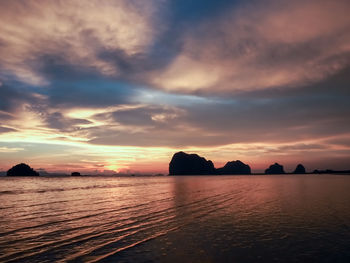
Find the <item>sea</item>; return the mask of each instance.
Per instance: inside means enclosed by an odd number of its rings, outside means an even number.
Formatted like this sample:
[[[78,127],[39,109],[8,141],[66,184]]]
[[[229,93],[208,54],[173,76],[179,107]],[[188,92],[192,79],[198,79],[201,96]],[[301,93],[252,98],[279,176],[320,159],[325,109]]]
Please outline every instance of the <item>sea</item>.
[[[200,176],[126,177],[0,177],[0,262],[185,262],[350,262],[350,175],[318,175],[299,175]]]

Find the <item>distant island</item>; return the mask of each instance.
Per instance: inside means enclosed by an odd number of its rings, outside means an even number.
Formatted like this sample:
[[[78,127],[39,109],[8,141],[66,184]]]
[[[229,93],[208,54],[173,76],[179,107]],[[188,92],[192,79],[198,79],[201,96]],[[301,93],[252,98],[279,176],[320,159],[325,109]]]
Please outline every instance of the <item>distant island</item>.
[[[298,164],[296,168],[293,173],[296,174],[304,174],[306,173],[306,169],[305,168],[302,164]]]
[[[39,176],[39,173],[37,172],[32,168],[28,165],[24,163],[21,163],[14,166],[10,169],[7,172],[7,176]]]
[[[188,154],[182,151],[174,154],[170,162],[169,167],[169,175],[218,175],[241,174],[251,174],[251,170],[249,165],[245,164],[239,160],[235,161],[228,162],[224,167],[216,169],[213,164],[211,160],[207,160],[203,157],[196,154]]]
[[[250,166],[246,164],[239,160],[227,162],[223,167],[219,168],[215,168],[211,160],[207,160],[197,154],[188,154],[181,151],[174,154],[169,164],[169,175],[248,175],[252,174]],[[281,164],[275,163],[265,170],[265,174],[285,174],[284,168]],[[298,164],[294,172],[294,173],[299,174],[306,174],[306,169],[302,164]]]
[[[265,174],[285,174],[284,168],[283,166],[278,164],[279,163],[276,163],[272,165],[271,164],[269,168],[265,170]]]
[[[179,152],[174,154],[171,161],[170,160],[169,169],[169,174],[172,175],[197,175],[195,174],[210,175],[215,174],[215,169],[213,164],[212,161],[206,159],[196,154],[188,154],[183,152]]]

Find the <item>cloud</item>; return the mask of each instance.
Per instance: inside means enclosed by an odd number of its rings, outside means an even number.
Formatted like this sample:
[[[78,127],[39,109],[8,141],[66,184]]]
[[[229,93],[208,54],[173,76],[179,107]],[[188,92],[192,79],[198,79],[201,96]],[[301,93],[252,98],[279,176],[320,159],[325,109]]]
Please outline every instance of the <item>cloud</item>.
[[[183,49],[168,67],[163,70],[156,71],[151,78],[151,82],[159,88],[172,91],[188,93],[235,94],[252,90],[294,87],[318,82],[336,73],[348,65],[350,57],[350,19],[348,15],[350,8],[348,1],[332,1],[328,0],[316,1],[268,1],[250,2],[230,10],[223,15],[206,20],[199,26],[185,30]]]
[[[237,99],[229,103],[200,105],[194,107],[188,106],[186,123],[190,123],[192,127],[207,133],[217,134],[219,138],[225,138],[226,144],[233,143],[266,142],[274,143],[277,142],[287,142],[320,139],[326,137],[340,135],[346,133],[350,127],[347,120],[350,113],[350,109],[347,102],[348,97],[329,97],[321,95],[303,96],[305,97],[287,97],[276,99]]]
[[[103,145],[128,146],[147,147],[167,147],[171,148],[202,147],[210,147],[224,144],[227,142],[225,138],[213,135],[197,132],[192,129],[182,129],[176,128],[172,130],[167,131],[155,129],[150,129],[146,131],[142,131],[138,130],[133,132],[128,131],[96,130],[96,135],[88,142],[92,144]]]
[[[160,1],[155,0],[146,2],[118,0],[114,1],[102,0],[85,3],[77,0],[69,1],[19,1],[15,0],[9,2],[1,1],[0,6],[0,67],[3,76],[9,77],[14,76],[24,82],[35,85],[47,85],[50,81],[40,73],[40,57],[49,54],[55,54],[62,57],[71,64],[81,67],[91,68],[105,75],[118,75],[119,71],[118,65],[103,58],[100,52],[104,50],[109,53],[121,52],[128,57],[135,56],[149,49],[157,32],[154,19]]]
[[[53,112],[55,113],[48,114],[45,118],[46,124],[47,122],[47,127],[54,129],[56,129],[62,131],[73,131],[77,129],[79,129],[79,125],[82,125],[91,124],[91,122],[87,120],[83,119],[76,119],[64,117],[61,112]]]
[[[182,109],[177,107],[136,104],[133,106],[129,105],[128,107],[117,109],[119,110],[98,114],[92,117],[97,121],[101,121],[105,124],[83,130],[88,134],[89,142],[93,144],[110,145],[141,146],[162,146],[185,145],[188,141],[183,137],[192,137],[192,140],[196,140],[194,134],[190,133],[190,128],[182,123],[183,117],[187,112]]]
[[[17,110],[20,109],[23,104],[27,101],[32,101],[33,103],[38,100],[36,94],[28,90],[21,87],[15,87],[11,85],[3,84],[0,88],[1,94],[0,107],[0,111],[4,112],[1,115],[10,117],[12,115],[9,113],[13,113]]]
[[[12,148],[4,147],[0,147],[0,152],[3,153],[12,153],[20,151],[22,151],[25,149],[21,148]]]
[[[132,84],[123,83],[118,81],[112,82],[107,80],[95,79],[85,79],[81,80],[77,80],[73,82],[56,82],[54,86],[51,87],[49,91],[50,95],[48,99],[51,106],[60,108],[64,107],[75,108],[85,107],[86,108],[103,108],[120,104],[128,103],[135,93],[135,89]]]
[[[148,105],[150,106],[141,106],[136,108],[114,111],[116,112],[111,113],[112,118],[119,123],[123,125],[140,126],[155,126],[159,128],[160,125],[172,122],[182,114],[181,110],[176,108],[156,106]]]
[[[295,94],[288,92],[271,93],[247,93],[234,99],[230,98],[198,99],[194,96],[180,96],[163,93],[150,100],[144,99],[149,103],[132,102],[121,104],[103,104],[103,99],[106,95],[102,92],[100,104],[92,103],[99,93],[92,93],[86,99],[86,104],[79,101],[85,96],[87,89],[69,98],[72,93],[67,92],[66,97],[68,101],[64,104],[57,103],[38,109],[37,114],[43,122],[41,126],[51,129],[58,129],[66,139],[73,138],[93,144],[106,145],[147,147],[151,146],[172,147],[216,147],[224,145],[242,143],[299,143],[313,146],[314,141],[318,142],[333,136],[340,136],[350,129],[347,119],[350,112],[348,104],[348,96],[344,87],[349,83],[345,73],[333,77],[331,86],[328,79],[316,85],[297,89]],[[105,102],[113,96],[109,95]],[[161,106],[159,102],[167,102]],[[42,103],[53,103],[48,101]]]
[[[0,126],[0,134],[5,133],[17,131],[16,129],[6,127]]]
[[[177,113],[175,118],[171,119],[163,125],[158,125],[152,120],[153,106],[142,106],[119,112],[105,114],[103,119],[109,124],[99,128],[89,130],[90,143],[113,145],[129,145],[179,147],[216,147],[224,145],[246,143],[265,143],[269,144],[294,143],[299,147],[304,145],[311,150],[314,144],[322,144],[326,149],[330,145],[324,141],[331,137],[343,136],[350,129],[348,118],[350,111],[348,102],[349,96],[347,88],[349,81],[348,69],[330,78],[310,86],[283,91],[252,92],[233,98],[226,98],[207,100],[191,101],[193,103],[177,104],[175,112],[168,111],[162,107],[158,107],[159,114]]]
[[[98,114],[95,118],[104,122],[105,125],[86,130],[91,143],[114,145],[185,147],[195,146],[202,147],[214,147],[236,143],[287,143],[308,141],[307,145],[312,145],[311,141],[318,141],[331,136],[338,136],[347,132],[350,127],[347,121],[350,110],[347,97],[329,97],[321,93],[315,95],[306,93],[302,96],[292,97],[288,96],[277,99],[259,98],[238,98],[233,100],[227,99],[212,101],[204,101],[200,104],[179,106],[173,109],[150,106],[139,106],[134,108],[113,112]]]
[[[13,118],[13,115],[7,112],[1,112],[0,110],[0,120],[3,121],[7,121]]]
[[[334,145],[339,148],[346,148],[350,147],[350,134],[344,134],[343,136],[339,136],[327,139],[325,142],[326,143],[333,145]]]

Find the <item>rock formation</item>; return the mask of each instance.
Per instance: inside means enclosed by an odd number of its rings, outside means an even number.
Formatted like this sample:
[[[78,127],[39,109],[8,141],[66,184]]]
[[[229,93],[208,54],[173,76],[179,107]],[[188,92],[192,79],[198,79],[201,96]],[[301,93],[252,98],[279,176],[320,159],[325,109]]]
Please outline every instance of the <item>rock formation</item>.
[[[80,176],[82,175],[78,172],[73,172],[72,171],[71,176]]]
[[[183,152],[179,152],[174,154],[171,161],[169,165],[169,174],[172,175],[213,175],[217,174],[222,175],[247,174],[251,174],[251,170],[249,166],[238,160],[229,162],[222,168],[216,169],[211,161],[199,156],[196,154],[188,154]]]
[[[279,163],[276,163],[272,165],[271,164],[269,168],[265,170],[265,174],[283,174],[285,173],[284,170],[283,166],[278,164]]]
[[[22,163],[14,166],[10,169],[7,172],[7,176],[39,176],[39,173],[34,170],[29,166],[26,164]]]
[[[242,162],[238,160],[236,161],[227,162],[224,167],[216,169],[216,173],[222,175],[227,175],[244,174],[251,174],[251,170],[249,166],[250,165],[245,164]]]
[[[189,154],[182,152],[178,152],[173,155],[173,156],[169,165],[169,174],[172,175],[208,175],[215,174],[215,169],[213,164],[212,161],[208,160],[196,154]]]
[[[305,174],[306,172],[305,168],[302,164],[298,164],[296,168],[293,173],[296,174]]]

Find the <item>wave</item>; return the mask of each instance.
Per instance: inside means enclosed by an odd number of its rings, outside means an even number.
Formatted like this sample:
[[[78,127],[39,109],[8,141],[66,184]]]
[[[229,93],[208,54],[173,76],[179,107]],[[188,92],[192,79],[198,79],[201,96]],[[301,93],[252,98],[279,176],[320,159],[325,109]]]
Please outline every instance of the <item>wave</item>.
[[[146,204],[138,205],[131,207],[124,207],[119,209],[106,211],[72,219],[63,220],[19,229],[12,231],[1,233],[2,236],[20,233],[24,231],[31,231],[35,228],[46,228],[55,224],[60,224],[74,220],[82,220],[90,217],[94,217],[105,214],[112,214],[118,211],[124,211],[125,218],[117,221],[111,221],[107,223],[101,223],[83,227],[79,227],[69,230],[74,233],[78,233],[70,238],[55,242],[48,242],[38,246],[29,246],[26,250],[16,253],[8,254],[0,258],[1,261],[30,259],[30,258],[41,257],[47,253],[61,249],[67,246],[73,246],[91,241],[96,242],[104,241],[99,247],[95,245],[90,253],[97,255],[99,250],[108,247],[114,247],[119,242],[124,239],[142,232],[158,229],[160,226],[164,228],[164,231],[170,227],[179,227],[175,224],[179,222],[175,212],[180,208],[185,208],[192,209],[190,214],[197,213],[208,209],[210,204],[217,206],[224,197],[230,196],[230,194],[220,194],[204,198],[199,200],[149,213],[142,207],[154,203],[173,201],[173,197],[154,201]],[[29,243],[32,239],[40,240],[40,235],[22,240],[12,241],[12,245],[26,241]],[[61,232],[53,231],[50,235],[56,235],[65,236],[69,233],[65,229]],[[132,217],[128,216],[129,209],[140,208],[134,211],[137,215]],[[119,233],[124,233],[124,235],[115,239],[105,242],[109,238]],[[77,255],[77,260],[80,257],[86,257],[88,251],[84,251],[82,255]],[[103,231],[99,230],[86,233],[87,229],[106,229]],[[196,209],[192,207],[204,204]],[[185,218],[186,212],[180,215]],[[45,233],[44,236],[48,237],[49,233]],[[2,247],[10,244],[8,244],[1,244]],[[84,231],[83,234],[78,234]]]

